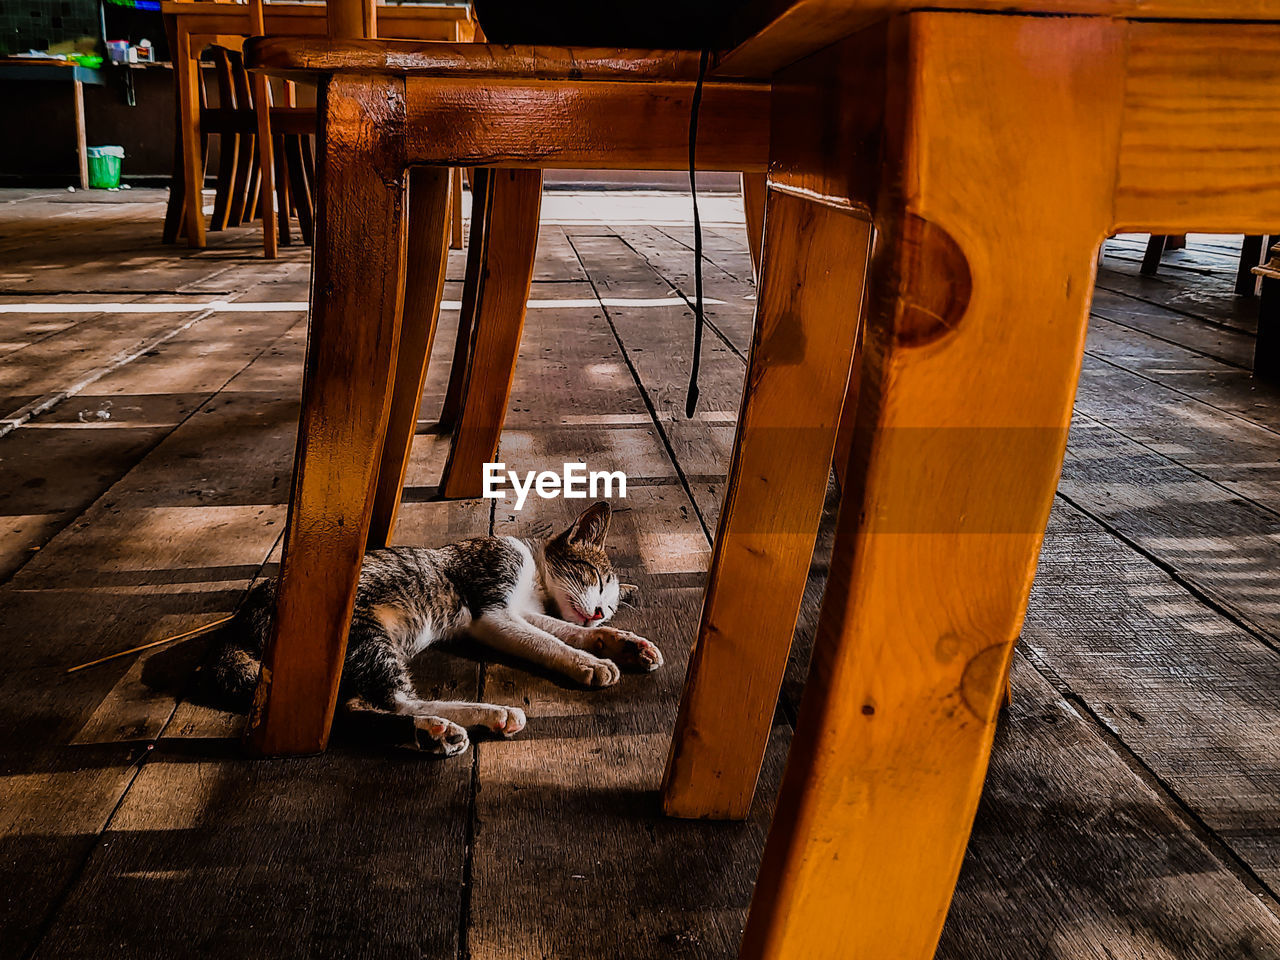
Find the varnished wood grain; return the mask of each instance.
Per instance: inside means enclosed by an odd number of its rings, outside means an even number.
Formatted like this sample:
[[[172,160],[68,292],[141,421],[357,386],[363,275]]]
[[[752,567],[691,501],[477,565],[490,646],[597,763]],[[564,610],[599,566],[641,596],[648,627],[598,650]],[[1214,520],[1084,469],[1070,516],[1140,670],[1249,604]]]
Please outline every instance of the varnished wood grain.
[[[283,75],[344,72],[406,74],[410,110],[408,155],[411,162],[510,166],[681,169],[688,163],[688,120],[697,68],[697,55],[686,52],[646,52],[546,47],[502,47],[484,44],[365,42],[268,38],[249,42],[245,52],[253,68]],[[706,86],[700,110],[700,168],[755,171],[763,169],[767,152],[768,90],[764,84],[716,83]]]
[[[871,224],[846,209],[819,204],[778,191],[769,191],[763,272],[747,379],[699,630],[664,777],[664,810],[675,816],[741,819],[747,815],[767,742],[814,543],[857,334],[864,270],[871,244]]]
[[[714,72],[730,76],[765,77],[874,22],[920,9],[971,10],[992,13],[1024,12],[1035,15],[1068,15],[1161,20],[1201,20],[1280,21],[1280,12],[1267,0],[1023,0],[1017,3],[998,0],[900,0],[753,0],[740,6],[726,24],[722,40],[728,52],[721,57]]]
[[[332,80],[323,91],[312,314],[289,517],[282,563],[274,637],[266,652],[256,704],[248,735],[252,749],[265,754],[310,754],[325,747],[336,701],[356,583],[368,533],[374,488],[388,414],[403,299],[405,165],[396,157],[403,120],[403,89],[395,80]]]
[[[467,42],[446,43],[388,39],[314,38],[290,34],[252,40],[245,48],[250,67],[274,73],[303,72],[337,72],[411,74],[434,77],[585,81],[680,81],[693,83],[698,77],[699,55],[696,51],[622,50],[611,48],[508,45]]]
[[[452,186],[449,168],[412,168],[409,181],[408,229],[405,297],[392,399],[379,469],[369,536],[370,548],[387,546],[394,530],[411,449],[418,422],[418,414],[436,330],[447,262]]]
[[[1106,232],[1120,117],[1113,91],[1121,76],[1123,37],[1109,21],[1067,21],[927,14],[895,22],[886,33],[891,103],[884,175],[875,204],[880,239],[873,265],[854,438],[826,595],[795,739],[744,938],[742,958],[886,956],[924,960],[934,953],[981,790],[1005,671],[1019,629],[1062,458],[1098,244]],[[1025,144],[1017,155],[990,151],[989,143],[1007,136]]]
[[[560,80],[514,79],[497,76],[418,77],[406,77],[409,111],[407,154],[412,162],[550,168],[684,169],[688,163],[688,130],[694,83],[682,80],[566,82]],[[717,83],[704,88],[699,114],[698,167],[710,170],[762,170],[767,153],[769,113],[767,86]]]
[[[1125,25],[1128,48],[1124,104],[1124,122],[1115,191],[1114,228],[1164,234],[1186,233],[1188,229],[1225,233],[1264,233],[1280,222],[1280,190],[1276,189],[1280,131],[1271,121],[1273,93],[1280,80],[1280,24],[1256,24],[1246,27],[1232,24],[1132,23]]]
[[[481,235],[482,271],[476,293],[475,319],[466,356],[466,378],[462,387],[461,404],[442,481],[443,495],[452,498],[481,496],[483,464],[494,460],[504,420],[523,326],[536,249],[542,182],[541,170],[506,170],[493,172],[485,223]]]

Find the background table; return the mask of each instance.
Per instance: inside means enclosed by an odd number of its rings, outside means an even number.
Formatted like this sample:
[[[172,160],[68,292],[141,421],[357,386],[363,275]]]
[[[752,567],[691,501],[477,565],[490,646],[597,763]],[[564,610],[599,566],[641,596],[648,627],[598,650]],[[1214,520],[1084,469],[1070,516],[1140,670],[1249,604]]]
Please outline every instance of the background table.
[[[75,112],[77,154],[81,189],[88,189],[89,183],[86,147],[85,118],[83,88],[84,83],[99,85],[104,83],[102,70],[88,68],[68,61],[40,58],[0,58],[0,80],[45,80],[57,82],[68,82],[72,83]]]

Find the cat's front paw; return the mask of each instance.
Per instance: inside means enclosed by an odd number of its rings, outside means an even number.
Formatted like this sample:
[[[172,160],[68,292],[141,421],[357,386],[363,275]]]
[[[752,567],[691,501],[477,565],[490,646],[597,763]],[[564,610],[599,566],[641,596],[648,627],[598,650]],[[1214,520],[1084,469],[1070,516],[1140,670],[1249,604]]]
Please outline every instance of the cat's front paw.
[[[639,672],[651,672],[662,666],[664,662],[662,654],[658,647],[648,640],[634,633],[607,626],[592,629],[596,652],[618,664],[623,669]]]
[[[469,746],[469,738],[465,728],[447,719],[436,717],[414,717],[414,724],[418,749],[447,757],[455,756],[465,751]]]
[[[603,659],[583,653],[574,658],[573,664],[568,672],[573,679],[586,686],[595,688],[609,686],[617,683],[622,675],[617,664],[607,659]]]

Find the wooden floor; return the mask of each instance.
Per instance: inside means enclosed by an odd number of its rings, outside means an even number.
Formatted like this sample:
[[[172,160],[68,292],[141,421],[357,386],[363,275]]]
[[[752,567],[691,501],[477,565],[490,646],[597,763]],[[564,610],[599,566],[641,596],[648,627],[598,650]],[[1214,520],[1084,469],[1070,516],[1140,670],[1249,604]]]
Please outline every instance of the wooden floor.
[[[267,957],[551,960],[733,957],[795,716],[826,561],[819,550],[756,808],[747,824],[671,822],[658,816],[656,796],[722,491],[752,317],[753,286],[736,197],[705,199],[709,327],[698,416],[682,417],[691,332],[689,202],[677,194],[548,193],[533,298],[501,453],[511,469],[544,469],[572,459],[629,473],[629,496],[613,527],[616,561],[645,593],[618,621],[661,644],[669,666],[601,693],[581,691],[461,652],[430,651],[420,681],[434,692],[524,704],[531,720],[524,734],[443,763],[371,744],[342,729],[324,757],[254,763],[238,753],[238,719],[199,703],[189,682],[203,639],[69,675],[66,667],[202,623],[232,610],[249,580],[271,565],[283,525],[303,350],[308,251],[296,247],[267,264],[251,229],[216,234],[203,254],[160,246],[162,193],[0,193],[0,958]],[[1280,958],[1280,392],[1252,384],[1252,303],[1230,296],[1238,238],[1198,238],[1149,281],[1136,275],[1145,237],[1107,245],[1067,463],[1015,670],[1015,705],[1002,722],[983,804],[939,956],[952,960]],[[443,353],[433,362],[398,540],[429,545],[483,532],[531,533],[565,522],[565,502],[435,502],[443,446],[431,426],[449,364]],[[451,263],[447,298],[458,300],[462,260]],[[437,342],[452,345],[453,304]]]

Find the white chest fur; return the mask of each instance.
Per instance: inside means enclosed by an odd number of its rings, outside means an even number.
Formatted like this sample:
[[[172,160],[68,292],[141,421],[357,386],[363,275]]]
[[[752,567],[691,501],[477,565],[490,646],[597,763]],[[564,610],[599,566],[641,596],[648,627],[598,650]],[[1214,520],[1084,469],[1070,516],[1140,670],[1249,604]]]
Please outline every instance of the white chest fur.
[[[505,537],[507,541],[517,548],[523,560],[518,579],[508,599],[508,609],[517,613],[542,612],[543,604],[538,587],[538,572],[537,563],[527,544],[515,537]]]

